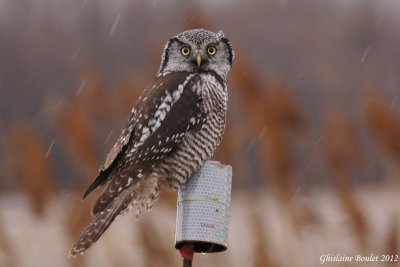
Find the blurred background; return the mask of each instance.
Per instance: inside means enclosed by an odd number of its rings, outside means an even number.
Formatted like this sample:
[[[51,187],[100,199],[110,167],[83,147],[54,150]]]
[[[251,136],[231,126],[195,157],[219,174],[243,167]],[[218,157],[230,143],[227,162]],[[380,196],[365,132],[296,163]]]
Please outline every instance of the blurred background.
[[[60,0],[0,0],[0,204],[0,266],[181,266],[181,259],[174,247],[176,196],[175,192],[164,192],[155,208],[138,221],[130,214],[118,218],[100,240],[82,257],[67,259],[68,252],[90,220],[90,208],[96,197],[96,193],[81,203],[82,193],[96,175],[99,166],[118,137],[131,108],[143,89],[155,76],[165,42],[172,36],[186,29],[201,27],[215,31],[222,30],[231,41],[236,53],[234,65],[229,77],[229,113],[226,134],[214,158],[233,167],[234,179],[231,211],[229,249],[223,253],[194,256],[194,266],[318,266],[322,255],[395,255],[399,253],[400,149],[400,105],[398,101],[400,90],[400,2],[393,0],[295,0],[242,1],[236,0],[208,1]],[[383,266],[399,263],[329,262],[323,266]]]

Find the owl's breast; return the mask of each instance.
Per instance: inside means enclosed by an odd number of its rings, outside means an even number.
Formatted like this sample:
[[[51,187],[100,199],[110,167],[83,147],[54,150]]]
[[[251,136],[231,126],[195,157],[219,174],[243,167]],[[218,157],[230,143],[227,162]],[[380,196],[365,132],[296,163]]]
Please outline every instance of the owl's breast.
[[[202,166],[204,162],[212,157],[222,138],[225,129],[227,109],[227,92],[225,83],[220,81],[210,73],[205,73],[194,76],[189,85],[185,90],[192,90],[200,100],[197,104],[201,113],[199,125],[186,133],[177,147],[159,166],[161,171],[156,171],[163,174],[166,184],[171,187],[177,189],[196,171]]]
[[[227,109],[228,93],[227,91],[226,82],[213,72],[199,74],[199,78],[195,84],[192,88],[196,95],[201,99],[202,111],[208,115],[212,113],[217,113],[218,116],[222,116],[225,120]]]
[[[227,110],[228,93],[225,81],[218,78],[218,76],[213,73],[205,73],[200,75],[200,78],[193,88],[198,96],[202,99],[200,108],[204,115],[203,122],[199,131],[193,133],[193,138],[200,140],[203,140],[202,145],[197,148],[206,151],[207,159],[212,156],[222,138],[225,129]]]

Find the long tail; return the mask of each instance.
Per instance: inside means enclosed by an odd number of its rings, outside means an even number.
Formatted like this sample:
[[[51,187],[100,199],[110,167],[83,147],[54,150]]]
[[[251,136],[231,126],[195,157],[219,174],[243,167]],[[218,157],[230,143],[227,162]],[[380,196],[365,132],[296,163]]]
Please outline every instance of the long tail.
[[[95,243],[107,229],[117,216],[126,209],[129,205],[132,199],[132,194],[131,190],[127,189],[122,191],[120,195],[116,198],[102,211],[96,214],[93,220],[83,233],[78,241],[71,250],[69,254],[70,257],[74,257],[79,254],[81,254]]]

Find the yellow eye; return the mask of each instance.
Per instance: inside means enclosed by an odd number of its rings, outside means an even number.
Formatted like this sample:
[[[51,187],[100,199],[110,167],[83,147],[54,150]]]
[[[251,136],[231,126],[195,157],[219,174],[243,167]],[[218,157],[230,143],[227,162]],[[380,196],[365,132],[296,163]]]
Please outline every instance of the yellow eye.
[[[187,56],[189,55],[191,51],[189,47],[185,46],[181,48],[181,51],[182,55]]]
[[[212,56],[216,54],[217,50],[215,46],[209,46],[207,49],[207,53]]]

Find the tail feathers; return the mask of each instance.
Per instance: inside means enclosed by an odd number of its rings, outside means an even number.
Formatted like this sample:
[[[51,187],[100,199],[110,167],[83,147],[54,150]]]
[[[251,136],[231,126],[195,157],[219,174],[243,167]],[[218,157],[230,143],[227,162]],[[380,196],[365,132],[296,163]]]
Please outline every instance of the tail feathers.
[[[113,200],[118,197],[118,195],[126,191],[127,188],[137,183],[139,178],[137,178],[135,174],[130,174],[123,173],[115,175],[111,180],[107,183],[103,192],[94,205],[92,211],[92,215],[96,215],[108,207]]]
[[[153,206],[154,202],[158,200],[160,193],[160,187],[159,178],[156,176],[149,176],[141,182],[130,186],[122,190],[119,190],[119,194],[115,197],[111,199],[108,198],[108,205],[104,206],[100,209],[96,209],[93,221],[86,229],[78,241],[72,249],[69,255],[72,257],[81,254],[95,243],[107,229],[117,216],[126,212],[133,207],[135,210],[135,214],[138,219],[141,214],[150,210]],[[97,202],[101,201],[102,197]]]
[[[130,190],[125,190],[108,205],[106,209],[96,214],[94,219],[90,225],[86,229],[78,241],[71,250],[69,254],[70,257],[74,257],[79,254],[83,254],[83,252],[93,245],[102,235],[107,229],[117,216],[127,208],[132,198]]]
[[[106,181],[108,177],[108,172],[103,171],[102,170],[93,182],[85,192],[82,199],[85,199],[92,191],[98,187],[102,186]]]

